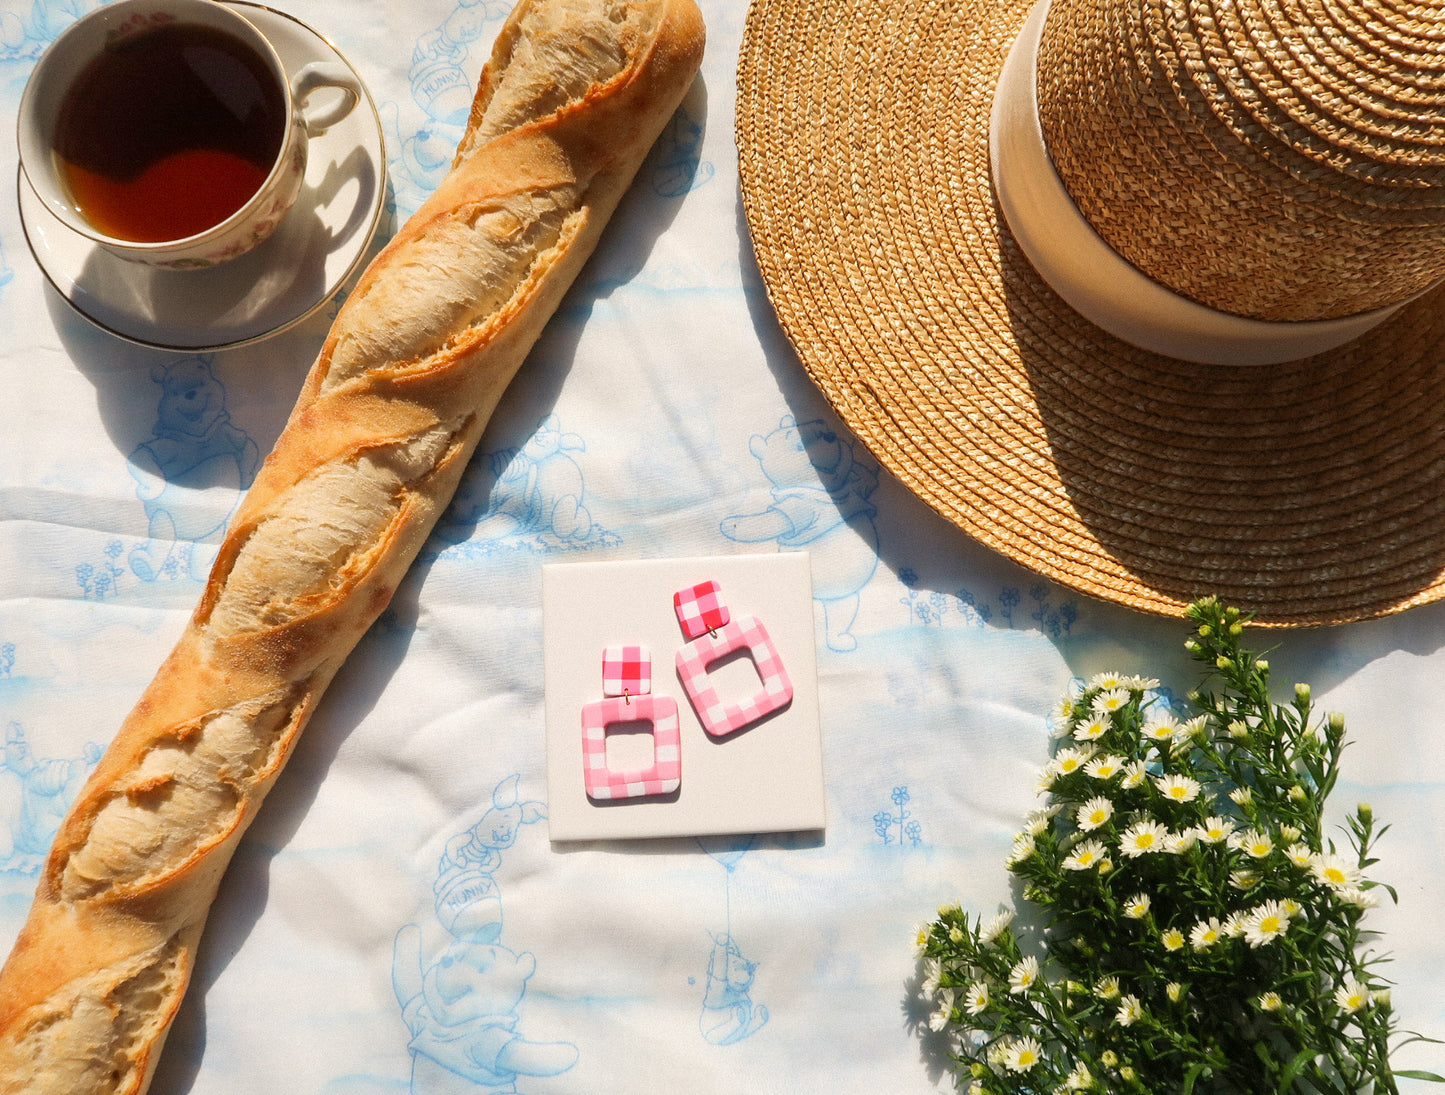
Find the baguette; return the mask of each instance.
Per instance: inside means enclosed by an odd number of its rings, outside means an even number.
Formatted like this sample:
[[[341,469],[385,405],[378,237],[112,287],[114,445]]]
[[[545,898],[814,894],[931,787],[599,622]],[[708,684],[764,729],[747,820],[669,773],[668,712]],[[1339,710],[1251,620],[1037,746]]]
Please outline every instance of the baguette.
[[[651,145],[687,91],[700,64],[704,30],[694,0],[520,0],[504,26],[478,86],[470,119],[449,174],[369,266],[333,324],[287,423],[231,524],[197,609],[175,647],[124,722],[63,823],[39,880],[31,912],[0,975],[0,1092],[112,1095],[146,1090],[189,979],[202,929],[229,859],[334,674],[390,598],[452,494],[497,402],[583,263]]]

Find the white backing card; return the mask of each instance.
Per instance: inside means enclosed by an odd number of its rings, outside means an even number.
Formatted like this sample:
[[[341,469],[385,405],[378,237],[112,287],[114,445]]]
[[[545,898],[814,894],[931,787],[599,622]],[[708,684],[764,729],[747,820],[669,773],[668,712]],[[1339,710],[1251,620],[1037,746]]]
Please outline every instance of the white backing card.
[[[823,829],[825,813],[811,574],[807,553],[544,565],[543,570],[544,659],[549,834],[553,841],[686,836]],[[708,736],[690,702],[675,667],[676,653],[689,642],[674,611],[674,593],[711,580],[717,582],[732,618],[757,617],[771,637],[794,688],[791,703],[761,720],[721,739]],[[652,694],[672,696],[677,702],[681,735],[681,784],[674,794],[600,802],[589,799],[585,784],[582,712],[586,705],[603,698],[603,649],[619,645],[645,645],[652,658]],[[710,675],[724,702],[740,701],[760,683],[751,658],[744,654],[717,662]],[[609,766],[638,764],[639,748],[649,752],[647,733],[609,734]]]

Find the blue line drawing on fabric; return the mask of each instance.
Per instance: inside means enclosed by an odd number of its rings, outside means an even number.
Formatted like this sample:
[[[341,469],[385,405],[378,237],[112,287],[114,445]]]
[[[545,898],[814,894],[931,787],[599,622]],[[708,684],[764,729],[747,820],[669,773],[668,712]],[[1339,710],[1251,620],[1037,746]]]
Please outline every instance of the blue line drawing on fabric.
[[[414,923],[400,928],[394,943],[393,988],[411,1038],[408,1046],[412,1056],[411,1090],[417,1095],[465,1095],[516,1093],[518,1077],[554,1076],[571,1069],[579,1057],[573,1043],[532,1041],[518,1032],[519,1009],[537,962],[533,953],[514,951],[501,943],[503,912],[501,888],[495,876],[505,850],[514,846],[522,827],[546,818],[542,802],[519,799],[519,774],[497,783],[490,808],[476,824],[449,839],[440,860],[434,889],[436,916],[451,938],[441,952],[429,960],[424,953],[421,927]]]
[[[907,807],[912,797],[907,785],[892,787],[890,798],[894,809],[885,809],[874,814],[873,819],[875,831],[883,844],[916,847],[923,843],[921,824]]]
[[[663,130],[653,151],[652,188],[657,195],[664,198],[679,198],[710,181],[715,173],[714,164],[700,159],[704,127],[681,105]]]
[[[129,572],[117,564],[125,550],[121,540],[111,540],[106,543],[102,558],[95,563],[87,562],[78,563],[75,568],[76,580],[82,591],[83,599],[100,601],[120,591],[120,581]]]
[[[3,243],[0,243],[0,289],[13,280],[14,275],[14,271],[7,263],[4,252]]]
[[[731,906],[730,879],[739,859],[752,847],[755,837],[749,836],[740,840],[733,838],[695,838],[700,848],[724,868],[725,928],[720,932],[708,931],[712,944],[708,959],[699,1029],[705,1041],[714,1045],[731,1045],[749,1037],[768,1022],[768,1008],[754,1002],[751,995],[757,964],[746,959],[731,933]]]
[[[0,0],[0,60],[35,59],[63,29],[76,19],[101,5],[101,0]]]
[[[398,214],[412,213],[445,176],[468,121],[478,75],[487,55],[472,56],[473,44],[492,42],[497,25],[509,15],[512,5],[498,0],[461,0],[438,26],[419,37],[414,44],[409,77],[412,100],[426,119],[410,132],[404,132],[403,107],[395,102],[385,104],[386,126],[396,137],[387,144],[401,151],[387,164]]]
[[[983,628],[995,620],[995,609],[968,589],[961,588],[950,594],[939,591],[922,591],[916,588],[920,578],[910,567],[899,570],[899,578],[908,589],[899,603],[908,608],[910,620],[915,626],[928,627],[962,626]],[[1039,582],[1029,589],[1035,608],[1028,618],[1034,621],[1042,633],[1055,639],[1069,633],[1078,617],[1077,605],[1071,600],[1052,605],[1050,587]],[[998,595],[997,619],[1010,628],[1015,627],[1015,611],[1023,601],[1018,587],[1005,586]]]
[[[152,436],[129,455],[130,470],[149,521],[149,540],[131,549],[128,562],[132,573],[145,582],[185,577],[204,582],[216,554],[216,547],[242,495],[251,484],[260,462],[259,448],[246,432],[233,425],[226,407],[226,390],[210,369],[214,355],[200,355],[153,367],[151,377],[161,390]],[[213,487],[231,488],[230,504],[219,510],[186,495]]]
[[[857,640],[851,631],[859,613],[861,592],[874,575],[878,562],[877,508],[868,500],[878,485],[878,465],[855,458],[854,444],[820,420],[799,423],[791,416],[784,416],[774,431],[752,437],[748,447],[771,485],[772,505],[760,512],[729,516],[721,522],[720,532],[735,542],[753,544],[774,541],[781,550],[806,550],[810,553],[815,599],[823,606],[827,646],[835,652],[856,650]]]
[[[581,435],[564,431],[557,415],[551,412],[541,419],[533,435],[521,446],[480,454],[438,525],[435,538],[464,553],[486,555],[505,550],[554,551],[616,546],[621,538],[596,523],[588,507],[584,472],[573,454],[585,452],[586,444]]]
[[[21,724],[13,720],[7,725],[3,755],[0,764],[0,872],[30,875],[38,874],[69,805],[100,758],[102,750],[99,743],[87,743],[80,758],[72,759],[38,757],[34,755]]]
[[[0,678],[10,678],[13,672],[16,656],[16,648],[13,642],[7,641],[0,644]]]

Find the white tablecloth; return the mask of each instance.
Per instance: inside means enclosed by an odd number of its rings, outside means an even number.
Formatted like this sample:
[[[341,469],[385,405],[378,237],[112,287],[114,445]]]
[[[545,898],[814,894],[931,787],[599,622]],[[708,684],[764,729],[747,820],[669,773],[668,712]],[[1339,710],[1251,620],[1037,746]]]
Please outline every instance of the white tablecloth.
[[[394,601],[337,680],[224,880],[191,990],[153,1088],[164,1095],[623,1092],[909,1093],[951,1089],[941,1063],[926,1054],[909,994],[916,928],[945,900],[988,913],[1010,897],[1003,860],[1047,754],[1046,714],[1071,681],[1108,668],[1157,675],[1181,697],[1198,679],[1180,625],[1090,600],[1031,575],[967,539],[899,487],[832,418],[775,325],[751,257],[740,206],[733,136],[734,78],[745,0],[702,0],[710,38],[701,76],[497,414],[459,497]],[[198,596],[208,556],[254,467],[277,435],[335,309],[261,344],[203,355],[145,349],[94,329],[47,285],[27,248],[15,201],[15,152],[0,150],[0,527],[0,717],[8,736],[0,778],[0,944],[19,931],[58,812],[175,640]],[[807,550],[812,567],[827,814],[824,832],[553,845],[547,835],[541,575],[544,563],[720,555]],[[1352,733],[1335,812],[1368,800],[1389,830],[1375,875],[1400,895],[1374,912],[1402,1026],[1445,1038],[1445,688],[1445,605],[1379,622],[1263,636],[1279,682],[1311,681],[1321,708],[1344,712]],[[435,183],[457,137],[458,73],[468,96],[508,5],[497,0],[276,0],[331,39],[365,77],[383,117],[390,187],[383,239]],[[164,380],[186,376],[233,443],[202,477],[155,473],[155,442],[175,435]],[[0,0],[0,95],[11,118],[36,53],[88,0]],[[425,1003],[430,977],[468,1018],[449,1027]],[[1438,1046],[1414,1045],[1396,1054],[1397,1066],[1439,1068]],[[457,918],[484,915],[493,926],[482,943]]]

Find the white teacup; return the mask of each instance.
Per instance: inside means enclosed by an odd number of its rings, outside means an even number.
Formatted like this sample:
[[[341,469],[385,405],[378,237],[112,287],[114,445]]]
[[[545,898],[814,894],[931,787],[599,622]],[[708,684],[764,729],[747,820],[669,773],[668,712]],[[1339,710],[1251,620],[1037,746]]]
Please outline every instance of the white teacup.
[[[18,141],[22,171],[44,205],[65,226],[124,259],[175,269],[208,267],[245,253],[267,237],[294,204],[303,184],[308,139],[344,118],[362,97],[356,75],[342,63],[314,63],[289,75],[271,44],[241,13],[213,0],[114,0],[78,20],[61,34],[38,61],[23,94],[18,115]],[[156,92],[167,83],[154,74],[164,71],[176,74],[170,91]],[[340,89],[312,104],[307,101],[321,88]],[[223,133],[232,145],[211,147],[214,135]],[[248,103],[244,118],[231,116],[243,99]],[[217,124],[202,108],[224,112]]]

